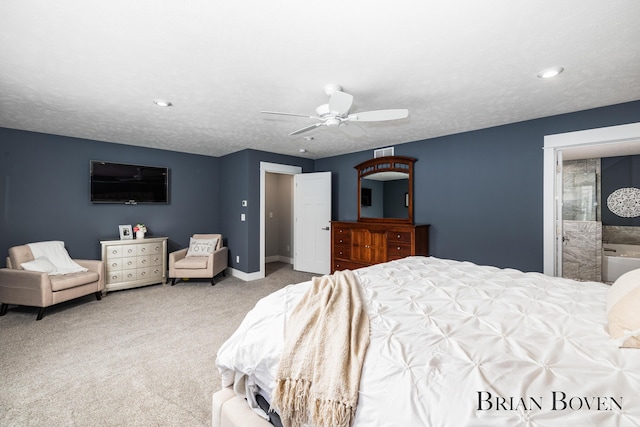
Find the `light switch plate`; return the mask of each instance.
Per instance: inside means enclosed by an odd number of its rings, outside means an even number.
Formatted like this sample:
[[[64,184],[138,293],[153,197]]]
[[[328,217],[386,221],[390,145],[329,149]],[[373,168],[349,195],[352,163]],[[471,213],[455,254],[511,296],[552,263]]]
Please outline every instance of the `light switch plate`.
[[[245,221],[246,219],[246,217],[244,213],[242,213],[241,216],[241,221]]]

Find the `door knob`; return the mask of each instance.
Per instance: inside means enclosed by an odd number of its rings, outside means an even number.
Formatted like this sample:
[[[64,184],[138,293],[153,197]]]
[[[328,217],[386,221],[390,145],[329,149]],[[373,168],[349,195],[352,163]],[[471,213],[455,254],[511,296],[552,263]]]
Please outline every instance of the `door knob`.
[[[328,227],[324,227],[320,229],[325,230],[327,231],[330,230],[330,227],[326,226]]]

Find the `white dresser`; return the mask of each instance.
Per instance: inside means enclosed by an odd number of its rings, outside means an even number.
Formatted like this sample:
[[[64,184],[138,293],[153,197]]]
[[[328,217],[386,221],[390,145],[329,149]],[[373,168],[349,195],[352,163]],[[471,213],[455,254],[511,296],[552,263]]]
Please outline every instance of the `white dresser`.
[[[143,239],[123,240],[101,240],[102,257],[105,267],[105,292],[142,286],[159,283],[166,284],[167,272],[167,237],[152,237]]]

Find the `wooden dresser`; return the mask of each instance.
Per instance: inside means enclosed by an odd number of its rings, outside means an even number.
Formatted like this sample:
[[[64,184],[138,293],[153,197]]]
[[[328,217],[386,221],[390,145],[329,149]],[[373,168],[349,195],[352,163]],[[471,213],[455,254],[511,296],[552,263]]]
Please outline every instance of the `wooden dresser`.
[[[429,225],[419,225],[369,221],[365,222],[354,222],[332,221],[331,263],[332,273],[337,270],[354,269],[415,255],[421,255],[428,256],[428,233]]]

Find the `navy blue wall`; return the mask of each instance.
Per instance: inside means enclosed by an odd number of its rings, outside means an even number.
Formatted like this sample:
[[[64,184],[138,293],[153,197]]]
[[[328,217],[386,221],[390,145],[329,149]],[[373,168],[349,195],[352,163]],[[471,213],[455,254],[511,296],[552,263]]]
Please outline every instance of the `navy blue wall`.
[[[416,157],[415,174],[414,222],[421,224],[430,224],[430,252],[434,256],[531,271],[543,271],[543,149],[545,135],[638,122],[640,118],[640,101],[618,105],[534,120],[395,146],[395,154]],[[316,160],[315,171],[331,171],[333,179],[333,208],[332,215],[334,220],[357,220],[357,175],[353,166],[372,157],[374,152],[368,151]]]
[[[189,236],[196,232],[216,232],[220,227],[218,158],[124,145],[93,141],[0,128],[0,211],[2,215],[0,225],[0,265],[4,266],[8,248],[15,245],[44,240],[63,240],[73,258],[100,259],[100,239],[119,238],[118,225],[144,223],[148,226],[150,236],[169,236],[169,250],[188,246]],[[168,167],[170,171],[170,203],[165,205],[91,204],[89,196],[89,160],[100,160]]]

